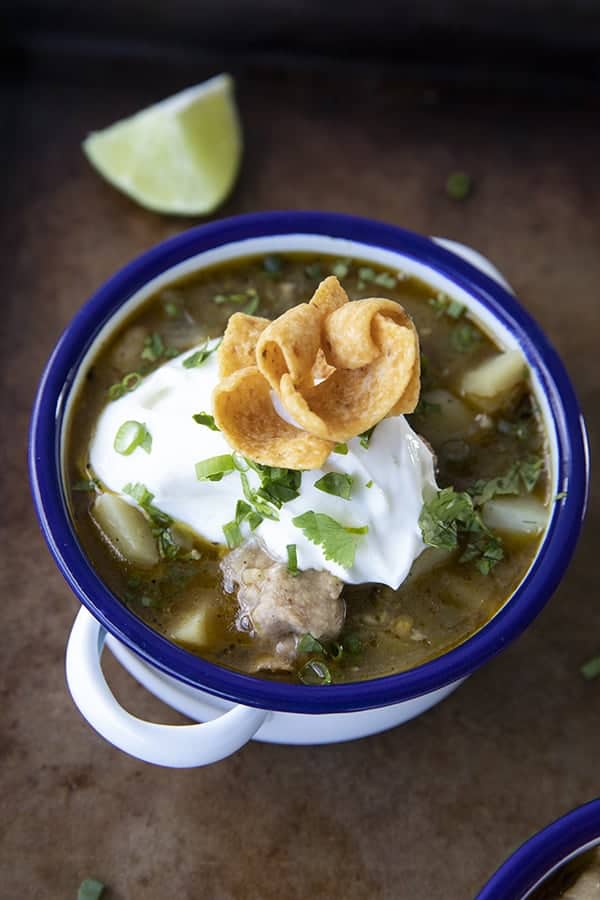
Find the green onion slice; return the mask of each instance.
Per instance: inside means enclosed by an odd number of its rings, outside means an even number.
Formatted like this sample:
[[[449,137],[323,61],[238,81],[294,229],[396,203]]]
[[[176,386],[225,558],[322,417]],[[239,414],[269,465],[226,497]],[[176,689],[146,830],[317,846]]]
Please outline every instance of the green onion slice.
[[[233,520],[223,526],[223,531],[228,548],[233,549],[237,547],[242,543],[243,539],[239,525],[235,520]]]
[[[294,576],[298,575],[299,573],[297,558],[297,549],[296,544],[290,544],[286,546],[287,554],[287,568],[289,573]]]
[[[322,685],[331,684],[332,681],[331,674],[327,666],[321,660],[311,659],[301,669],[298,674],[301,681],[307,685]]]
[[[195,469],[197,480],[211,480],[215,481],[220,480],[225,475],[229,473],[235,469],[232,454],[225,454],[208,458],[195,464]]]
[[[123,455],[131,455],[137,447],[141,447],[145,452],[150,453],[152,445],[152,438],[145,425],[132,419],[123,423],[119,428],[116,434],[113,444],[115,451]]]

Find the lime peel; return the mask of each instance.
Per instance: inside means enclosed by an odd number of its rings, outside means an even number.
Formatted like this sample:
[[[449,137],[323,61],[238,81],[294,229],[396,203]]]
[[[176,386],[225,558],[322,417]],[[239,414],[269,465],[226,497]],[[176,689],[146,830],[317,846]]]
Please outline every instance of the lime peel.
[[[83,149],[88,159],[102,176],[145,208],[162,213],[186,215],[201,215],[210,213],[224,201],[232,188],[239,170],[242,153],[242,132],[234,96],[234,81],[228,74],[221,74],[201,84],[189,88],[87,137],[83,143]]]

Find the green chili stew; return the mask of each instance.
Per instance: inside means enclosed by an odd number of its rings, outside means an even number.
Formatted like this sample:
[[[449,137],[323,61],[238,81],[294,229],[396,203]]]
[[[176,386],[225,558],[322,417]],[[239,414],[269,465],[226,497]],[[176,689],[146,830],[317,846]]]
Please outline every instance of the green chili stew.
[[[460,303],[410,276],[356,260],[289,254],[249,258],[216,266],[178,280],[155,294],[119,328],[91,362],[74,405],[67,442],[67,467],[73,520],[83,548],[104,582],[130,609],[157,631],[214,663],[267,678],[317,684],[363,680],[406,670],[440,655],[466,639],[489,620],[516,588],[531,564],[543,532],[551,503],[546,438],[523,361],[516,367]],[[413,317],[420,337],[422,357],[422,389],[419,405],[408,421],[428,441],[436,455],[439,493],[425,503],[419,525],[428,548],[416,561],[408,578],[397,591],[379,584],[344,585],[342,594],[347,614],[336,641],[320,641],[308,632],[298,641],[294,665],[287,671],[260,668],[261,649],[250,630],[238,627],[236,592],[226,592],[219,561],[241,540],[240,523],[261,514],[243,499],[220,545],[206,543],[153,505],[152,486],[132,483],[126,487],[149,522],[157,551],[155,565],[141,569],[111,548],[89,511],[103,488],[89,467],[88,450],[95,422],[104,405],[134,389],[163,362],[200,344],[203,338],[222,336],[230,314],[238,311],[274,318],[291,306],[309,299],[320,280],[328,274],[337,275],[351,299],[380,295],[400,302]],[[143,422],[127,421],[115,439],[115,449],[121,454],[151,450],[151,438]],[[202,647],[188,640],[176,624],[200,604],[210,612],[210,625]],[[344,496],[350,489],[346,479],[325,477],[318,489]],[[201,365],[213,349],[206,347],[185,358],[185,367]],[[287,573],[299,576],[295,544],[287,547]],[[216,429],[211,412],[199,410],[196,420],[203,428]],[[208,469],[197,477],[218,478],[224,474],[210,459]],[[268,472],[262,484],[272,488],[278,481]],[[348,452],[344,444],[335,447],[335,454]],[[279,487],[294,489],[284,478]],[[369,432],[360,438],[368,446]]]

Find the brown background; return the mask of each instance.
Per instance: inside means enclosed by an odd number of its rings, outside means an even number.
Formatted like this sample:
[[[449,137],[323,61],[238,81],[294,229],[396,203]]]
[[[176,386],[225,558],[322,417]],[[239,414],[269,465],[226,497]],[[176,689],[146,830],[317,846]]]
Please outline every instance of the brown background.
[[[599,793],[600,684],[583,682],[578,665],[600,650],[600,621],[596,585],[600,498],[594,485],[586,529],[573,563],[556,596],[524,636],[470,679],[456,694],[423,717],[392,732],[346,745],[300,748],[252,744],[228,761],[196,771],[167,771],[139,763],[115,750],[91,731],[69,700],[63,676],[64,646],[77,605],[49,556],[35,522],[26,480],[26,431],[37,380],[57,336],[82,303],[119,265],[188,224],[142,211],[101,181],[84,160],[79,146],[83,135],[215,71],[214,66],[151,64],[132,59],[113,64],[95,61],[15,66],[1,91],[4,113],[0,360],[3,371],[0,473],[3,481],[0,796],[0,897],[74,898],[80,879],[93,874],[110,884],[107,900],[318,898],[322,897],[469,900],[511,850],[545,823]],[[374,66],[333,68],[240,66],[227,62],[236,77],[247,142],[241,178],[222,215],[274,208],[319,208],[371,215],[415,230],[469,242],[497,263],[567,361],[596,443],[600,421],[598,364],[600,259],[600,139],[596,103],[552,95],[522,99],[407,79]],[[116,692],[131,711],[163,721],[180,721],[108,661],[107,669]],[[476,178],[476,191],[466,203],[452,202],[444,192],[445,177],[454,169],[466,169]]]

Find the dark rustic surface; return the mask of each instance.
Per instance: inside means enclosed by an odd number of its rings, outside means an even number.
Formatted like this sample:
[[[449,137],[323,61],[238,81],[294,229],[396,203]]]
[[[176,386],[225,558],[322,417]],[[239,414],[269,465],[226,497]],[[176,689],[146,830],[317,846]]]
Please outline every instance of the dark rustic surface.
[[[25,462],[26,430],[37,379],[56,338],[78,307],[103,280],[136,254],[184,228],[187,223],[146,213],[102,182],[85,161],[78,146],[84,134],[210,73],[202,68],[145,70],[139,62],[120,70],[97,62],[85,71],[14,71],[3,89],[4,128],[1,363],[3,371],[2,416],[2,702],[0,756],[0,897],[74,899],[80,879],[93,874],[110,884],[107,900],[198,900],[271,900],[324,897],[468,900],[511,850],[543,824],[597,794],[600,741],[600,684],[581,680],[579,664],[600,649],[600,613],[597,601],[597,535],[600,528],[600,499],[596,485],[579,551],[558,593],[527,633],[432,712],[387,734],[340,746],[300,748],[253,744],[223,763],[193,771],[167,771],[141,764],[112,748],[88,728],[68,697],[63,674],[64,646],[77,603],[60,577],[39,534],[28,493]],[[583,403],[594,444],[600,423],[598,363],[600,256],[600,141],[596,111],[464,98],[447,99],[368,70],[331,74],[253,68],[237,73],[247,143],[242,176],[222,214],[281,207],[310,207],[365,214],[472,244],[498,264],[565,358]],[[110,663],[108,667],[114,688],[130,710],[157,720],[180,721]],[[476,193],[462,205],[448,200],[442,187],[448,171],[468,169],[477,181]]]

